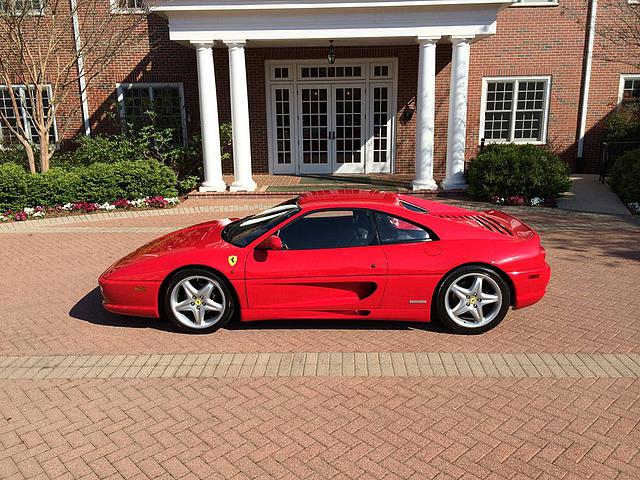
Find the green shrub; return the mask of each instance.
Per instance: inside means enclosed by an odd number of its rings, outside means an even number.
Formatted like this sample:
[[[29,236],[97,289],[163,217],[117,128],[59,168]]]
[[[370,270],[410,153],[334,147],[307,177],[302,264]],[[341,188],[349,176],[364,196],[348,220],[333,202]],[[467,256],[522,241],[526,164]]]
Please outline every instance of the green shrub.
[[[640,138],[640,104],[635,103],[621,105],[608,116],[606,120],[606,129],[605,140],[610,141],[615,141],[634,140]]]
[[[71,168],[54,167],[44,174],[30,174],[21,166],[11,162],[0,166],[0,211],[21,209],[25,207],[42,206],[50,206],[76,201],[104,203],[124,198],[129,199],[136,199],[149,196],[157,196],[172,197],[177,196],[175,173],[169,168],[154,160],[138,160],[109,163],[96,163],[86,166]]]
[[[23,146],[19,144],[15,144],[0,148],[0,165],[8,163],[14,163],[20,165],[25,169],[28,169],[28,163],[27,156],[25,150]]]
[[[29,184],[29,180],[30,174],[25,170],[23,166],[13,163],[0,164],[0,212],[17,209],[21,208],[25,206],[28,198]]]
[[[633,202],[640,202],[640,149],[636,149],[627,152],[620,156],[611,167],[609,173],[610,176],[609,181],[611,188],[621,199],[627,205]]]
[[[149,148],[143,139],[136,137],[131,138],[121,134],[113,136],[83,136],[77,137],[74,141],[77,146],[74,150],[54,155],[52,162],[53,165],[60,166],[67,168],[86,166],[96,163],[114,163],[124,161],[129,161],[144,160],[149,158]]]
[[[559,194],[569,189],[570,185],[569,170],[568,165],[561,160],[555,155],[542,147],[526,144],[522,145],[508,144],[493,144],[488,146],[471,162],[468,170],[469,192],[473,197],[483,200],[488,200],[495,196],[504,197],[520,195],[526,198],[541,197],[547,199],[555,198]]]

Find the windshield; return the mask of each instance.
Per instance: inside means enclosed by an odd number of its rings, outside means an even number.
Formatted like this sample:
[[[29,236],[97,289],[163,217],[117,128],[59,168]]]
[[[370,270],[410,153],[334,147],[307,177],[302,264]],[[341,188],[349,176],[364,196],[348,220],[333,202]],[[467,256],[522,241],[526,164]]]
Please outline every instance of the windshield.
[[[228,224],[222,231],[222,239],[238,247],[244,247],[269,230],[287,218],[288,218],[300,210],[297,204],[297,197],[257,214],[246,217]]]

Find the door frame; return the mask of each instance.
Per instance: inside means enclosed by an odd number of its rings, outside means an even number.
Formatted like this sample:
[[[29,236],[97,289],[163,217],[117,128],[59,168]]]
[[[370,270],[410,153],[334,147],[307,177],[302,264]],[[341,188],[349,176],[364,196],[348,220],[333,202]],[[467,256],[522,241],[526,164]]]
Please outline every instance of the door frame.
[[[371,57],[369,58],[350,58],[336,59],[335,64],[329,65],[323,59],[295,60],[265,60],[265,71],[266,115],[268,150],[268,174],[305,174],[300,172],[300,136],[299,87],[303,85],[326,86],[332,94],[334,85],[364,84],[365,90],[363,101],[364,116],[363,131],[363,173],[396,173],[396,134],[398,117],[397,106],[398,74],[398,57]],[[372,116],[370,112],[372,103],[372,86],[387,85],[391,87],[391,96],[389,104],[390,127],[388,151],[389,159],[384,168],[374,168],[372,160]],[[273,90],[279,86],[290,89],[294,96],[290,99],[292,144],[291,151],[296,153],[291,166],[277,165],[276,134],[273,119]],[[325,78],[301,78],[301,70],[303,66],[333,67],[344,66],[361,66],[361,76],[355,77]],[[386,75],[374,75],[375,66],[384,66],[389,73]],[[334,171],[332,162],[329,171],[323,174],[343,173]],[[282,74],[286,69],[286,75]]]
[[[366,154],[367,150],[366,145],[369,136],[368,119],[368,97],[366,93],[367,89],[366,83],[349,82],[349,83],[336,82],[329,84],[331,91],[330,116],[331,132],[333,133],[333,137],[330,143],[331,170],[330,174],[362,174],[366,172]],[[337,124],[336,119],[337,113],[335,93],[338,88],[361,88],[361,122],[360,127],[361,131],[360,140],[360,161],[358,164],[348,163],[337,164],[337,138],[336,138]],[[359,168],[353,168],[356,164]]]
[[[333,90],[331,85],[326,85],[319,83],[305,83],[297,86],[295,91],[294,108],[295,115],[294,119],[297,129],[297,137],[291,141],[295,144],[293,150],[297,152],[297,159],[291,159],[295,165],[295,172],[300,175],[309,174],[330,174],[333,167],[332,150],[332,146],[329,135],[326,139],[327,145],[327,162],[319,164],[303,164],[304,147],[302,135],[304,128],[302,124],[302,113],[299,108],[302,101],[301,92],[304,89],[325,89],[327,92],[326,97],[327,105],[327,109],[326,113],[327,119],[326,129],[328,134],[333,130],[332,107],[332,96]],[[306,171],[303,172],[303,166]]]

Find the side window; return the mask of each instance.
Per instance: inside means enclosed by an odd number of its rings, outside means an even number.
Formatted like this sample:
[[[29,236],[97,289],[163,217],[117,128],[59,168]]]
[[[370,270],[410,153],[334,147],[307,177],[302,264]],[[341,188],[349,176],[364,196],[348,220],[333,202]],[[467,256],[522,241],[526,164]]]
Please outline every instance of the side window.
[[[341,248],[367,246],[371,245],[376,241],[375,230],[370,212],[365,210],[330,210],[310,213],[295,220],[281,229],[279,235],[285,249],[295,250]]]
[[[422,227],[413,223],[385,213],[379,212],[375,212],[375,218],[378,230],[379,239],[381,244],[406,243],[428,241],[432,239],[428,231]]]

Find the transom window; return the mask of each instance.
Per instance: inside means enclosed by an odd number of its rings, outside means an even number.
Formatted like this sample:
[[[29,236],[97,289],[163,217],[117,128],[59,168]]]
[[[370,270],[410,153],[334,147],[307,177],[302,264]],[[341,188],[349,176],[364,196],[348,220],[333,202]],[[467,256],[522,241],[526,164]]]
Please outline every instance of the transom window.
[[[621,75],[621,82],[620,101],[623,103],[631,103],[640,102],[640,75]]]
[[[333,66],[329,67],[307,66],[302,66],[300,69],[300,76],[305,79],[318,78],[355,78],[362,77],[362,66]]]
[[[496,142],[543,143],[546,137],[546,127],[548,115],[550,81],[549,77],[522,78],[484,79],[484,95],[483,110],[481,118],[481,137],[487,141]]]
[[[31,143],[38,143],[40,139],[37,130],[33,124],[33,120],[34,105],[31,98],[35,98],[35,86],[28,87],[21,85],[13,85],[12,87],[16,100],[18,112],[13,108],[10,92],[5,84],[0,87],[0,111],[14,130],[21,132],[23,127],[28,139]],[[14,133],[6,125],[3,121],[0,121],[0,144],[9,144],[16,143],[18,140]],[[49,108],[49,103],[51,96],[51,86],[46,86],[43,90],[43,105],[46,116]],[[57,142],[57,131],[55,121],[51,125],[50,138]]]
[[[182,84],[151,84],[141,83],[139,84],[122,84],[118,86],[118,95],[121,117],[126,126],[137,130],[148,125],[153,125],[158,130],[172,129],[175,143],[184,143],[186,139],[186,119]]]

